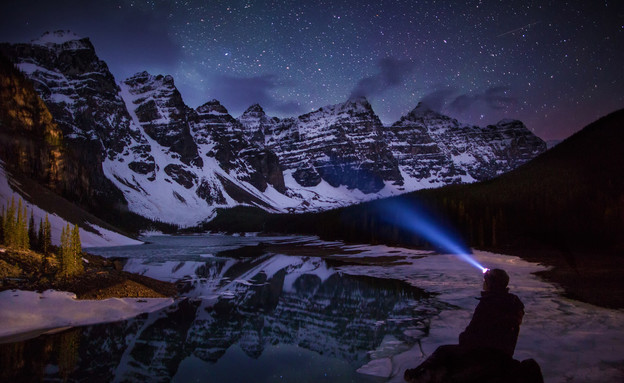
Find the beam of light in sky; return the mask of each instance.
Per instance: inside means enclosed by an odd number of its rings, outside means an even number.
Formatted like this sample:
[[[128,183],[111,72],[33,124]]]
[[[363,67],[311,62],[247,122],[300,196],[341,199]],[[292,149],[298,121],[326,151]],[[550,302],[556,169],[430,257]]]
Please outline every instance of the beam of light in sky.
[[[382,220],[390,224],[395,225],[426,240],[437,248],[442,252],[456,255],[459,259],[480,270],[484,273],[487,269],[475,260],[470,249],[466,246],[461,238],[456,234],[452,228],[447,227],[429,211],[412,200],[400,199],[391,199],[379,202],[379,215]]]

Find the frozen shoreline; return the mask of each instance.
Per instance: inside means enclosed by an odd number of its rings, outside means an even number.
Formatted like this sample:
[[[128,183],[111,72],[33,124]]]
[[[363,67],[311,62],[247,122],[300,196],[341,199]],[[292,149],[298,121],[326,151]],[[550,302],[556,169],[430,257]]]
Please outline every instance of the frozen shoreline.
[[[7,343],[24,340],[36,337],[42,334],[60,331],[71,327],[119,321],[131,318],[143,313],[158,311],[174,303],[174,298],[111,298],[103,300],[77,300],[74,293],[52,290],[48,290],[41,293],[21,290],[8,290],[0,292],[0,343]]]
[[[543,280],[532,273],[544,270],[544,266],[526,261],[518,257],[491,253],[483,251],[475,251],[474,257],[486,267],[505,269],[510,276],[510,290],[519,296],[525,305],[525,313],[514,357],[518,360],[533,358],[540,364],[546,382],[610,382],[621,381],[623,374],[621,368],[624,362],[624,310],[607,309],[564,297],[562,288]],[[380,277],[401,279],[432,292],[438,293],[438,299],[453,305],[458,308],[443,311],[431,321],[430,333],[418,344],[406,351],[385,359],[375,359],[358,369],[360,373],[377,376],[390,377],[389,382],[403,382],[403,374],[406,369],[418,366],[439,346],[445,344],[457,344],[459,334],[469,322],[477,302],[474,298],[480,294],[481,273],[450,255],[434,255],[411,261],[412,265],[383,268],[373,268],[365,266],[350,267],[346,272]],[[370,250],[371,255],[383,248],[373,246]]]

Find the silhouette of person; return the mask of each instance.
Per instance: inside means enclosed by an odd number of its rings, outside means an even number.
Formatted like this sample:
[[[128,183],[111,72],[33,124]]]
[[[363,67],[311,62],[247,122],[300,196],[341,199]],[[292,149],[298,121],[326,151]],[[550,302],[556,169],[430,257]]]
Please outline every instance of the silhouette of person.
[[[524,305],[516,295],[510,293],[508,288],[509,278],[508,274],[502,269],[493,269],[485,271],[480,301],[475,309],[472,319],[469,324],[459,337],[459,345],[471,348],[490,348],[499,350],[512,357],[515,349],[520,327],[524,314]]]
[[[519,330],[524,314],[524,305],[516,295],[508,292],[509,275],[502,269],[493,269],[485,271],[482,293],[472,318],[465,330],[459,335],[459,345],[445,345],[438,347],[428,359],[416,368],[405,370],[404,378],[407,382],[422,383],[447,382],[544,382],[538,365],[532,358],[521,363],[512,359],[518,337]]]

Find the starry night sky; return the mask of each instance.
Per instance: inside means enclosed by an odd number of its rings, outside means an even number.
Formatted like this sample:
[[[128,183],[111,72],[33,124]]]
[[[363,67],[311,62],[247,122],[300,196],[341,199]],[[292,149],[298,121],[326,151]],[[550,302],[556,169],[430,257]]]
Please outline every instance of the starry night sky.
[[[92,41],[100,58],[106,61],[118,82],[143,69],[155,74],[171,74],[186,103],[194,108],[213,98],[220,100],[235,117],[253,103],[260,103],[268,114],[282,117],[299,115],[329,104],[343,102],[351,96],[366,96],[384,123],[391,124],[423,100],[435,109],[465,122],[483,125],[505,118],[518,118],[544,140],[564,138],[605,114],[624,107],[624,1],[415,1],[411,0],[307,1],[170,1],[4,0],[0,6],[0,41],[29,42],[47,31],[68,29]]]

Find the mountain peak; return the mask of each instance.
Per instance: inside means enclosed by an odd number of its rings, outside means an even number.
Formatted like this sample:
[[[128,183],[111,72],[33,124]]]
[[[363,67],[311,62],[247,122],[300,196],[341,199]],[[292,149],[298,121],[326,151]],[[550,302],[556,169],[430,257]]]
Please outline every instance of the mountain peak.
[[[71,41],[79,41],[84,39],[73,32],[68,30],[58,30],[51,32],[47,31],[39,38],[31,41],[32,44],[48,46],[61,45]],[[88,46],[83,46],[86,48]]]
[[[412,111],[410,111],[406,117],[409,119],[414,119],[427,117],[430,118],[448,118],[448,117],[432,109],[425,103],[421,101],[417,105]]]
[[[348,100],[349,102],[363,104],[368,104],[368,101],[366,97],[364,96],[353,96],[355,97],[350,97]]]
[[[143,72],[138,72],[133,75],[125,80],[125,82],[137,81],[144,82],[151,78],[151,74],[146,71],[141,71]]]
[[[244,116],[249,116],[253,115],[258,116],[265,116],[266,114],[262,107],[257,103],[256,103],[252,105],[241,115]]]
[[[414,109],[414,111],[421,111],[425,112],[428,111],[432,111],[432,109],[425,103],[421,101],[420,101]]]
[[[365,107],[363,108],[368,109],[372,108],[369,102],[365,96],[359,96],[355,97],[350,97],[344,105],[346,106],[350,106],[352,105],[358,107]]]
[[[203,114],[228,114],[228,112],[226,108],[216,99],[213,99],[209,101],[200,106],[196,109],[198,113]]]

